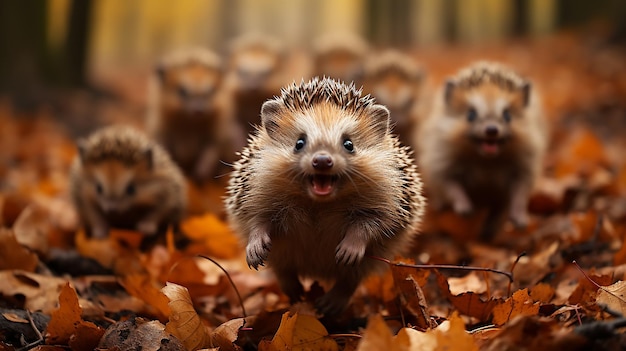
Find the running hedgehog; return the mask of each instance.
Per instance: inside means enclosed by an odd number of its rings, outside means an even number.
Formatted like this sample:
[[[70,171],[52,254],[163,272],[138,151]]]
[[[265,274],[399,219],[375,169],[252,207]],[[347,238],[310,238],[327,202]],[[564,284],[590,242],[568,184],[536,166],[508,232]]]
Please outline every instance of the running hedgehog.
[[[478,62],[460,71],[457,76],[448,80],[439,95],[431,114],[423,124],[418,140],[420,164],[424,165],[423,172],[424,180],[431,202],[435,208],[441,208],[449,203],[457,214],[469,214],[478,207],[487,208],[488,212],[481,235],[481,240],[490,240],[500,228],[507,211],[514,224],[519,227],[524,227],[528,224],[527,204],[534,181],[541,171],[543,157],[547,144],[547,132],[538,97],[530,83],[508,68],[497,63],[487,62]]]
[[[422,183],[408,147],[403,147],[390,131],[389,111],[356,88],[328,78],[314,80],[291,85],[283,89],[280,96],[264,103],[261,110],[261,125],[241,153],[241,159],[235,163],[225,203],[230,224],[246,239],[246,258],[249,266],[256,269],[267,261],[276,274],[282,290],[293,302],[301,300],[303,289],[298,277],[306,277],[334,282],[333,287],[315,303],[318,311],[328,315],[338,314],[345,309],[361,279],[386,266],[381,262],[364,256],[375,256],[391,259],[407,250],[416,234],[422,215],[425,201],[421,194]]]
[[[234,118],[230,98],[223,92],[224,70],[220,57],[212,51],[200,47],[171,52],[160,60],[150,81],[149,92],[149,110],[146,128],[154,139],[160,142],[187,176],[199,183],[205,182],[229,171],[222,163],[232,163],[235,159],[236,153],[245,143],[244,133]]]
[[[408,55],[395,50],[387,50],[370,58],[365,65],[365,76],[364,81],[365,89],[380,103],[386,106],[390,111],[391,120],[393,124],[393,131],[397,134],[404,145],[414,146],[415,135],[424,106],[423,97],[424,73],[420,66]]]
[[[163,149],[140,132],[126,126],[112,126],[97,131],[85,139],[78,142],[78,153],[71,168],[70,185],[72,198],[88,236],[100,238],[107,236],[110,228],[116,228],[136,230],[145,235],[141,245],[141,249],[146,249],[164,235],[169,225],[173,225],[177,242],[182,243],[185,239],[179,233],[178,224],[184,213],[186,205],[186,189],[182,173]]]

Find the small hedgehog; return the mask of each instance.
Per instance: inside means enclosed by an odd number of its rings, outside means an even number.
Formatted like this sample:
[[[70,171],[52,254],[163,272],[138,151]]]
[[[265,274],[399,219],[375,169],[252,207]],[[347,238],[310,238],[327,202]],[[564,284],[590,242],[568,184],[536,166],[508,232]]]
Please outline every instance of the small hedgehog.
[[[169,225],[173,225],[177,241],[181,243],[185,240],[180,235],[178,226],[186,207],[186,191],[183,175],[164,150],[141,133],[129,127],[119,126],[112,126],[97,131],[86,139],[78,141],[78,154],[73,163],[70,176],[72,198],[88,236],[99,238],[106,237],[110,228],[137,230],[145,235],[141,245],[142,250],[148,248],[159,238],[163,237]]]
[[[315,78],[307,83],[294,84],[282,90],[281,96],[265,102],[261,110],[261,125],[241,154],[241,159],[235,163],[225,203],[230,224],[247,240],[246,255],[248,265],[256,269],[267,261],[276,274],[282,290],[294,302],[301,299],[303,291],[299,276],[335,282],[333,287],[315,303],[319,311],[329,315],[340,313],[347,305],[351,296],[362,279],[386,265],[365,255],[391,258],[406,252],[416,234],[423,210],[424,200],[421,194],[421,182],[409,148],[400,146],[398,139],[390,133],[389,111],[355,88],[327,78],[320,80]]]
[[[286,59],[284,49],[275,38],[255,33],[250,33],[239,37],[234,40],[230,48],[228,86],[228,90],[233,97],[234,102],[236,119],[247,133],[253,132],[259,118],[258,114],[262,104],[267,100],[278,94],[283,83],[283,67]]]
[[[527,203],[535,178],[539,175],[547,143],[547,132],[538,97],[531,88],[531,83],[507,68],[496,63],[479,62],[459,72],[457,76],[447,81],[428,119],[423,123],[418,140],[420,157],[424,179],[433,206],[439,209],[449,203],[457,214],[469,214],[477,207],[489,208],[481,236],[483,240],[490,240],[500,229],[506,210],[516,227],[525,227],[528,221]]]
[[[357,85],[362,83],[364,72],[364,62],[369,50],[369,46],[367,42],[357,35],[346,33],[329,33],[318,38],[314,44],[314,74],[317,76],[327,76],[348,83],[353,82]]]
[[[421,100],[424,72],[410,56],[394,50],[388,50],[373,57],[367,61],[365,68],[365,89],[380,103],[384,105],[389,109],[394,133],[398,134],[402,143],[411,146],[415,137],[420,115],[420,108],[424,105]]]
[[[228,97],[222,92],[223,70],[221,59],[210,50],[199,48],[192,49],[176,51],[163,58],[156,68],[150,83],[149,98],[149,113],[147,123],[147,128],[153,138],[163,145],[187,176],[200,183],[213,179],[228,172],[221,162],[232,163],[238,150],[246,143],[243,131],[235,121]]]

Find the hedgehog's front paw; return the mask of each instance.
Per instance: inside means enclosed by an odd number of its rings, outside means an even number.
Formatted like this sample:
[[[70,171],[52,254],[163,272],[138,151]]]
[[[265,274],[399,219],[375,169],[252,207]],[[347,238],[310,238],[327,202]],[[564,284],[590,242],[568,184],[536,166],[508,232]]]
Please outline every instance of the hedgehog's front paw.
[[[353,265],[361,261],[365,254],[367,246],[365,242],[361,240],[350,240],[346,236],[339,244],[336,249],[336,262],[340,264],[349,265]]]
[[[261,235],[250,236],[249,241],[246,247],[246,260],[249,267],[258,270],[258,266],[263,266],[264,262],[267,258],[269,254],[271,246],[271,240],[268,234]]]

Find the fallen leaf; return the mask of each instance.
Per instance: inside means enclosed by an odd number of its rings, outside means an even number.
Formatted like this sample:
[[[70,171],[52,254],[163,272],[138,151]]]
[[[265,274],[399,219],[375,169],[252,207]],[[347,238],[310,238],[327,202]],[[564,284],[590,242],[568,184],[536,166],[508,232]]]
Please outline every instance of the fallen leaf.
[[[297,313],[290,317],[288,312],[283,314],[279,328],[274,337],[271,341],[261,342],[259,345],[259,351],[298,350],[320,350],[329,351],[338,350],[338,345],[332,338],[328,337],[328,333],[322,324],[314,317],[307,315],[299,315]]]
[[[166,320],[170,314],[169,300],[160,289],[155,286],[156,283],[148,276],[143,274],[131,274],[120,279],[120,283],[129,294],[142,300],[154,309],[153,312],[160,320]]]
[[[154,351],[188,351],[182,343],[174,336],[165,331],[165,326],[158,321],[149,321],[139,318],[132,318],[132,319],[116,323],[110,326],[102,337],[97,347],[98,350],[131,350]]]
[[[52,225],[50,219],[50,213],[40,205],[33,203],[23,210],[14,223],[13,228],[18,242],[32,250],[45,254],[48,250],[48,238],[52,230]]]
[[[394,351],[400,351],[409,350],[409,345],[403,345],[401,346],[395,345],[393,336],[387,325],[379,314],[375,314],[369,318],[366,329],[362,333],[363,336],[358,346],[357,351],[377,351],[381,350]]]
[[[447,328],[440,326],[434,330],[437,341],[436,351],[454,350],[457,351],[477,351],[478,347],[474,339],[465,329],[465,325],[462,319],[455,310],[448,320],[449,324]]]
[[[610,310],[618,312],[623,316],[626,316],[626,281],[619,281],[609,286],[604,286],[599,290],[597,295],[596,302],[607,306]]]
[[[528,316],[537,315],[540,307],[539,303],[534,303],[528,293],[527,289],[517,291],[509,298],[505,301],[500,303],[493,308],[493,323],[497,325],[502,325],[511,320],[517,316]]]
[[[238,334],[241,328],[246,324],[246,320],[243,318],[237,318],[228,321],[218,326],[211,334],[212,344],[216,346],[216,349],[223,351],[237,351],[242,349],[234,343],[238,340]]]
[[[460,313],[476,318],[481,321],[487,321],[495,306],[497,306],[500,300],[494,299],[493,298],[485,300],[478,294],[471,292],[466,292],[459,295],[455,295],[450,292],[448,281],[446,277],[439,273],[437,273],[437,278],[438,286],[449,301],[457,308]]]
[[[72,288],[68,281],[62,288],[59,297],[59,308],[52,312],[50,321],[46,330],[46,343],[50,345],[59,344],[67,345],[78,324],[82,321],[81,314],[82,310],[79,305],[76,291]]]
[[[0,271],[0,294],[7,296],[24,296],[25,300],[24,305],[24,309],[35,311],[41,311],[47,314],[56,309],[57,299],[62,287],[67,283],[67,280],[55,277],[41,275],[20,270],[8,271]]]
[[[34,272],[39,261],[37,255],[20,244],[16,239],[13,231],[8,229],[0,228],[0,270],[11,270],[16,269],[30,272]]]
[[[240,241],[230,229],[227,224],[220,220],[213,213],[209,213],[202,216],[188,218],[181,223],[181,228],[187,237],[195,241],[202,241],[204,245],[206,254],[213,257],[227,259],[237,257],[241,252],[241,246]]]
[[[166,331],[177,337],[185,346],[187,350],[197,350],[205,347],[212,346],[210,334],[201,321],[199,316],[195,310],[188,291],[186,288],[177,284],[169,283],[161,289],[162,293],[170,300],[168,304],[171,311],[169,315],[169,321],[166,325]]]
[[[539,283],[530,289],[530,295],[533,301],[537,301],[543,303],[549,303],[552,298],[553,298],[555,294],[555,290],[549,285],[545,283]]]

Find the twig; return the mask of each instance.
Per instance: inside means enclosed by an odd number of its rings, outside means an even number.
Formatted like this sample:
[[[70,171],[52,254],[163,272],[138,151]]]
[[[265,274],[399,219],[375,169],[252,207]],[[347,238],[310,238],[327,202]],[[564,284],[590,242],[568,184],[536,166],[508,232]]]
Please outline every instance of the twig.
[[[623,298],[606,289],[605,287],[601,286],[591,279],[582,269],[577,263],[575,259],[572,262],[577,268],[585,277],[586,279],[599,289],[604,291],[608,294],[616,298],[626,304],[626,300]]]
[[[213,259],[207,256],[201,255],[196,255],[199,257],[209,260],[224,272],[232,287],[236,294],[242,309],[243,317],[246,318],[247,314],[244,305],[243,300],[240,294],[229,273],[217,262]]]
[[[41,333],[35,324],[31,314],[29,310],[26,310],[26,312],[28,319],[30,325],[36,334],[38,338],[36,341],[29,343],[22,347],[16,350],[19,351],[23,351],[30,350],[30,349],[43,343],[44,339],[43,335]]]
[[[430,269],[457,270],[480,271],[489,272],[504,275],[508,278],[511,283],[513,280],[513,274],[509,272],[506,272],[490,268],[468,266],[448,265],[433,264],[431,265],[412,264],[398,263],[391,262],[390,260],[379,257],[373,256],[367,256],[370,258],[378,260],[386,263],[392,265],[400,267],[407,267],[419,269]]]

